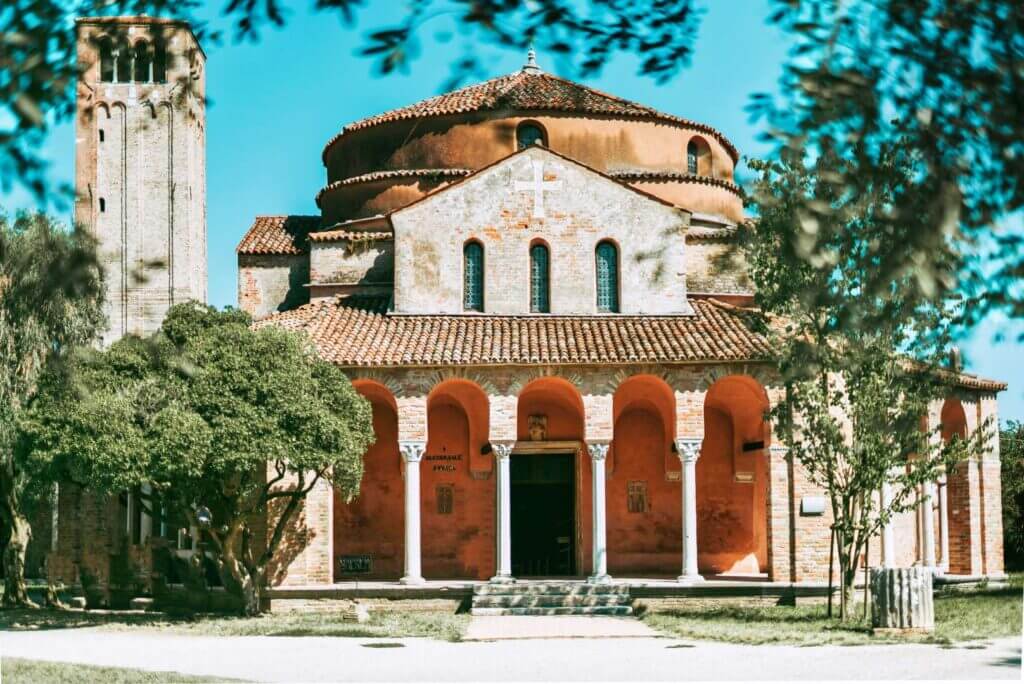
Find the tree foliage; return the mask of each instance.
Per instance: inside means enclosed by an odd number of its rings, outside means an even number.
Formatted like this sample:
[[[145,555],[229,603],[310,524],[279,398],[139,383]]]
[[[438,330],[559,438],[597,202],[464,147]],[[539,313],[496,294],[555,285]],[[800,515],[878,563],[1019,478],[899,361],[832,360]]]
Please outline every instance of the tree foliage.
[[[1014,569],[1024,569],[1024,423],[1010,421],[1000,433],[1001,476],[1004,544],[1004,554],[1007,566]]]
[[[153,497],[143,497],[146,508],[166,507],[172,517],[201,527],[198,509],[212,513],[212,523],[206,528],[226,586],[244,598],[247,612],[258,612],[267,570],[308,492],[324,479],[348,496],[356,494],[363,473],[362,456],[374,439],[370,408],[336,366],[320,359],[304,338],[272,326],[253,331],[248,314],[230,309],[222,311],[192,303],[172,306],[159,332],[150,341],[128,336],[104,351],[80,356],[73,367],[75,383],[53,373],[22,425],[24,449],[46,459],[55,471],[92,490],[109,494],[150,486]],[[269,527],[264,539],[258,531],[264,522]]]
[[[43,476],[16,454],[17,421],[36,394],[43,371],[60,365],[75,346],[90,343],[105,323],[101,306],[104,290],[94,239],[81,229],[70,231],[42,214],[21,214],[12,221],[0,215],[0,538],[4,543],[3,560],[6,580],[3,605],[25,605],[29,603],[24,584],[24,556],[31,532],[26,516],[26,506],[46,489]]]
[[[915,172],[914,156],[899,143],[880,149],[875,182],[853,190],[841,180],[849,161],[827,152],[812,159],[806,154],[787,153],[780,162],[751,162],[761,175],[757,183],[758,223],[743,230],[742,237],[759,305],[772,317],[771,333],[787,391],[784,399],[771,410],[780,434],[811,482],[825,490],[830,498],[844,599],[850,594],[859,559],[869,541],[894,514],[918,505],[920,485],[934,481],[944,466],[960,462],[977,445],[956,441],[943,445],[938,426],[921,426],[931,403],[943,396],[945,374],[937,368],[938,357],[948,343],[948,321],[941,301],[924,301],[914,291],[916,272],[905,272],[881,295],[869,292],[870,263],[889,233],[888,212]],[[794,253],[807,224],[800,214],[807,205],[821,208],[815,221],[818,234],[829,238],[823,263],[813,264]],[[884,483],[892,488],[892,499],[884,503],[877,497]]]
[[[875,252],[861,256],[866,294],[885,296],[892,280],[901,280],[908,269],[916,273],[904,302],[912,309],[915,298],[963,290],[974,300],[965,313],[975,318],[996,306],[1024,316],[1022,236],[993,231],[993,223],[1024,207],[1024,5],[1018,0],[864,0],[840,3],[833,0],[777,0],[771,20],[795,40],[781,78],[781,100],[758,94],[752,101],[752,110],[769,124],[765,137],[774,142],[778,153],[808,149],[831,152],[847,162],[835,171],[835,182],[857,193],[883,171],[887,160],[878,152],[901,138],[915,157],[914,172],[904,178],[905,191],[895,196],[883,220],[888,234]],[[817,264],[829,261],[834,238],[830,231],[842,228],[844,222],[830,220],[831,206],[805,201],[795,214],[801,229],[791,236],[794,255]]]
[[[576,2],[572,0],[406,0],[405,11],[394,23],[369,28],[359,53],[372,60],[382,75],[407,68],[419,53],[420,34],[439,28],[438,22],[446,22],[471,35],[461,55],[454,58],[448,88],[481,71],[481,42],[524,50],[531,44],[564,60],[584,74],[597,73],[618,52],[640,56],[640,72],[664,81],[688,64],[700,19],[695,0],[659,0],[647,3],[619,0]],[[0,9],[0,113],[0,175],[7,190],[15,179],[45,201],[68,196],[70,188],[56,194],[47,182],[47,163],[42,149],[49,125],[73,117],[75,90],[79,72],[90,65],[76,63],[75,17],[105,15],[143,15],[172,17],[191,21],[199,39],[208,45],[220,43],[225,36],[222,30],[201,19],[202,9],[220,5],[223,19],[237,40],[257,40],[267,27],[284,28],[294,5],[286,0],[225,0],[221,3],[190,0],[9,0]],[[386,5],[380,0],[315,0],[314,9],[353,25],[370,5]],[[126,42],[125,28],[110,27],[115,39]],[[158,45],[167,38],[158,31],[155,41]],[[183,81],[182,93],[191,85]]]

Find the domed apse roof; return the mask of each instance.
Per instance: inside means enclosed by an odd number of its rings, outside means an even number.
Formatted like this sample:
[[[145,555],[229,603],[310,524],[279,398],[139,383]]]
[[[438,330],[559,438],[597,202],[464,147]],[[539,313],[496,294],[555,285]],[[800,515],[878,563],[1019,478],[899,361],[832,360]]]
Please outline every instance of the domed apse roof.
[[[580,113],[660,121],[701,131],[718,139],[736,163],[739,158],[738,150],[722,133],[707,125],[658,111],[650,107],[608,94],[572,81],[549,74],[529,63],[522,70],[427,99],[417,103],[363,119],[347,125],[326,144],[323,153],[324,160],[330,147],[346,133],[390,122],[482,111],[543,111]]]

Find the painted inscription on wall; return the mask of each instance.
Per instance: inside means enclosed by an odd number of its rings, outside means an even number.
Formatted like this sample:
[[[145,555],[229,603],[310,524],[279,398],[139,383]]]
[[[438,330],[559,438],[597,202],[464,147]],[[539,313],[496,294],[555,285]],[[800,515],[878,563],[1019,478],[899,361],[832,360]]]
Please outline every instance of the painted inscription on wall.
[[[455,463],[461,462],[463,458],[463,454],[428,454],[424,456],[425,461],[430,462],[432,472],[455,472],[457,468]]]

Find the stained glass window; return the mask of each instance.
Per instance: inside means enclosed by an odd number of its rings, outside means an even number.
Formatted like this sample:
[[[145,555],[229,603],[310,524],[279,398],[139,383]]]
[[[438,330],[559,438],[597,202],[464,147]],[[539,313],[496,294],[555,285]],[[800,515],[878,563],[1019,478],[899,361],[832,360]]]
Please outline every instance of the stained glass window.
[[[618,271],[618,261],[617,248],[610,242],[600,242],[596,250],[596,266],[597,306],[599,311],[615,313],[619,312]]]
[[[531,312],[536,313],[550,313],[549,276],[549,250],[544,244],[535,244],[530,248]]]
[[[690,141],[687,146],[687,170],[689,174],[696,175],[698,172],[698,151],[696,143],[694,141]]]
[[[530,123],[523,123],[517,129],[517,149],[521,150],[530,147],[538,142],[543,145],[545,144],[543,129],[538,125]]]
[[[484,284],[483,261],[484,254],[482,244],[475,242],[468,242],[464,248],[464,309],[468,311],[483,311],[483,294]]]

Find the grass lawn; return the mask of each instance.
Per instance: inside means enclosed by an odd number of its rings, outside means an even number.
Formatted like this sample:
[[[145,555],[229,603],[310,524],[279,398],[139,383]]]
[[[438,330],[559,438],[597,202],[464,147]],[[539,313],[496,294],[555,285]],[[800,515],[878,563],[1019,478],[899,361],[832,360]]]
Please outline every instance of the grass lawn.
[[[1011,586],[1006,589],[968,593],[937,594],[935,598],[936,628],[934,634],[908,637],[871,636],[869,619],[843,623],[826,618],[826,605],[748,607],[721,605],[700,606],[644,616],[645,622],[655,629],[670,635],[688,638],[751,644],[778,643],[812,646],[826,644],[851,645],[914,641],[928,643],[948,644],[1022,634],[1022,593],[1024,589],[1024,573],[1011,576]]]
[[[0,629],[19,630],[44,629],[70,629],[88,627],[111,629],[152,629],[183,634],[211,636],[329,636],[375,638],[392,637],[427,637],[459,642],[469,622],[469,616],[441,610],[423,611],[402,610],[400,605],[384,610],[371,610],[369,621],[364,623],[344,622],[335,613],[321,612],[270,614],[252,618],[212,615],[179,618],[160,614],[129,613],[111,613],[94,611],[18,610],[0,611]]]
[[[79,684],[85,682],[93,682],[107,684],[164,684],[223,681],[168,672],[153,672],[133,669],[113,668],[12,658],[4,658],[0,664],[0,676],[5,684]]]

